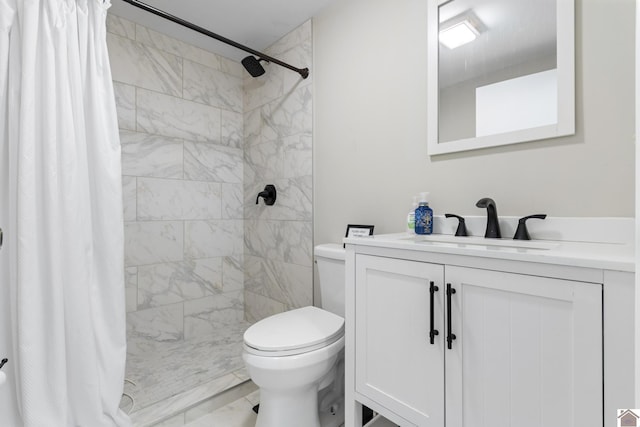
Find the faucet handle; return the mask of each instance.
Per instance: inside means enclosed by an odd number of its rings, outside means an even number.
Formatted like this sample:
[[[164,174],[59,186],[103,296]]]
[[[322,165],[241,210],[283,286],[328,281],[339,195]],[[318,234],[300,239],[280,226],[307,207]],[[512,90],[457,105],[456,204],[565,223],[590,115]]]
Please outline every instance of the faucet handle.
[[[446,213],[444,217],[449,218],[453,217],[458,219],[458,226],[456,231],[455,236],[468,236],[467,230],[466,228],[465,219],[462,217],[454,214]]]
[[[259,202],[259,198],[261,197],[265,200],[265,205],[271,206],[276,202],[277,192],[275,186],[271,184],[267,184],[264,190],[258,193],[256,200],[256,204],[260,203]]]
[[[518,227],[513,238],[515,240],[531,240],[531,239],[526,226],[526,221],[531,218],[538,219],[545,219],[547,215],[545,214],[533,214],[535,215],[530,215],[519,219]]]

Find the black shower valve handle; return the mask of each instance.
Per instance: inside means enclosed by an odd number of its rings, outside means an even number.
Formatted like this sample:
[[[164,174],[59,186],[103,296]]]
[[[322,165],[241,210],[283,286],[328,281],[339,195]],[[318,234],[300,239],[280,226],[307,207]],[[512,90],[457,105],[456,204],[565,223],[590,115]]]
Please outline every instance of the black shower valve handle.
[[[526,221],[529,219],[545,219],[547,215],[545,214],[533,214],[535,215],[530,215],[519,219],[518,225],[517,229],[513,238],[515,240],[531,240],[531,239],[526,226]]]
[[[3,358],[0,362],[0,369],[2,369],[2,368],[8,361],[8,359],[7,358]]]
[[[257,205],[259,202],[259,198],[261,197],[265,200],[265,205],[270,206],[274,204],[277,198],[277,194],[275,186],[271,184],[266,185],[264,190],[257,194],[256,203]]]
[[[454,214],[446,213],[445,216],[447,218],[457,218],[458,220],[458,225],[457,229],[455,233],[455,236],[464,237],[468,236],[468,233],[466,228],[465,219],[462,217]]]

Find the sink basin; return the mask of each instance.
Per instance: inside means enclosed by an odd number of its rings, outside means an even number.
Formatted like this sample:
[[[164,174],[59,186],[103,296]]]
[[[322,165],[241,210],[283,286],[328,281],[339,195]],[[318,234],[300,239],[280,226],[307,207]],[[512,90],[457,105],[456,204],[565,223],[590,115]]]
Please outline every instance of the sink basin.
[[[420,235],[410,236],[400,239],[413,241],[419,244],[436,245],[442,245],[460,247],[472,247],[497,250],[503,249],[508,250],[548,250],[558,247],[556,243],[526,240],[498,239],[492,239],[481,237],[460,237],[449,235],[434,234],[432,235]]]

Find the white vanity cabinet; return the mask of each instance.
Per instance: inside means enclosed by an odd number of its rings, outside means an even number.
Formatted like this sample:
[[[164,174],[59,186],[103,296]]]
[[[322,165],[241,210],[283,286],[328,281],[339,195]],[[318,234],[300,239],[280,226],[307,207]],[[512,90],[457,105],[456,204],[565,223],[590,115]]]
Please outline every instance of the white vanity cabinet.
[[[602,285],[598,284],[365,255],[357,255],[355,287],[355,358],[355,389],[373,409],[404,425],[429,426],[446,426],[466,427],[531,425],[536,426],[602,426]],[[431,330],[438,333],[431,342]]]
[[[617,425],[617,409],[634,408],[634,251],[620,244],[532,243],[530,251],[508,246],[483,250],[470,245],[427,243],[395,234],[366,239],[347,238],[345,305],[346,427],[362,427],[360,407],[364,404],[401,427],[498,427],[525,426],[548,427],[613,427]]]

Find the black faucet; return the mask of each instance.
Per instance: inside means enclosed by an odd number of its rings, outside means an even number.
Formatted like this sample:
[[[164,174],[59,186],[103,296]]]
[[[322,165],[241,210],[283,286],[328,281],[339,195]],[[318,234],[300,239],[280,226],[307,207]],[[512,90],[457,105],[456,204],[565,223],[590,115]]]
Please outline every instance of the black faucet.
[[[496,205],[493,199],[489,198],[481,198],[476,204],[477,207],[487,209],[487,222],[485,234],[485,238],[501,238],[501,235],[498,218]]]

